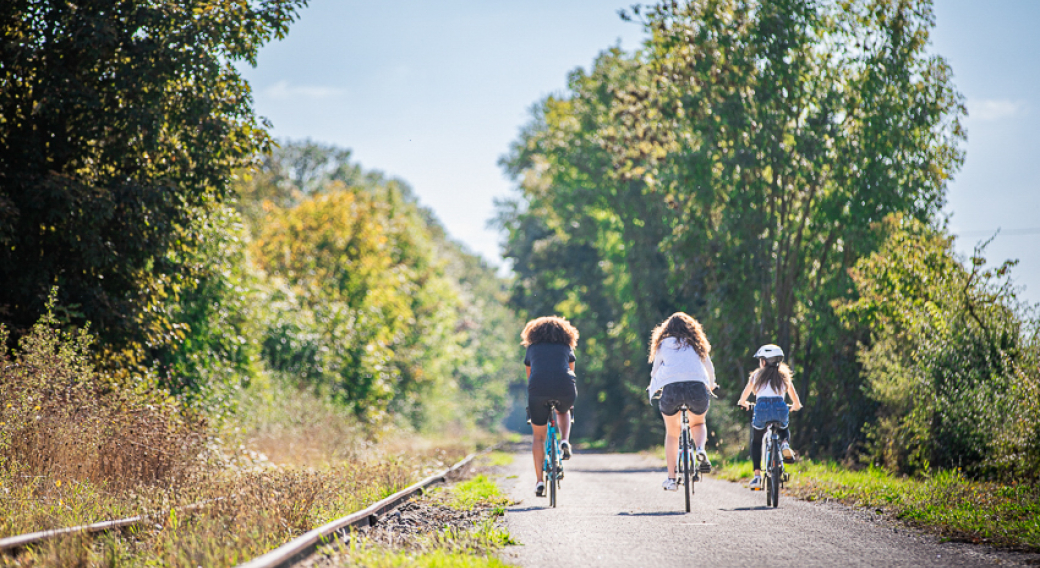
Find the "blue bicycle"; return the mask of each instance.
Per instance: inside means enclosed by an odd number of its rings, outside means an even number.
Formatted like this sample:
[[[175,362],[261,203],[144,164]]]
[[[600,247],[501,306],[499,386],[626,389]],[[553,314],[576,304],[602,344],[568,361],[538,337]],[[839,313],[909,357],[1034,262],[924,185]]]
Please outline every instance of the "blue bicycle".
[[[557,503],[557,493],[563,476],[562,459],[562,453],[560,447],[560,433],[557,423],[557,409],[558,401],[549,401],[547,404],[550,408],[545,445],[545,458],[543,462],[544,478],[549,490],[550,506],[555,508]]]

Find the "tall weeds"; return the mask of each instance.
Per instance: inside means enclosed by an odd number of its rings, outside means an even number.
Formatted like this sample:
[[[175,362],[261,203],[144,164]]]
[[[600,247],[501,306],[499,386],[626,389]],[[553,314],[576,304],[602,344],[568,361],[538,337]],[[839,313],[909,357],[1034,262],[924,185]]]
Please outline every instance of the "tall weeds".
[[[176,402],[142,381],[132,384],[120,384],[101,376],[91,362],[92,337],[87,330],[72,332],[62,330],[53,314],[53,293],[46,313],[12,353],[6,349],[7,330],[0,325],[0,473],[11,479],[51,479],[54,483],[37,485],[42,493],[49,487],[60,488],[60,483],[83,482],[105,486],[111,491],[121,491],[138,486],[170,483],[191,471],[203,446],[204,423],[180,412]]]

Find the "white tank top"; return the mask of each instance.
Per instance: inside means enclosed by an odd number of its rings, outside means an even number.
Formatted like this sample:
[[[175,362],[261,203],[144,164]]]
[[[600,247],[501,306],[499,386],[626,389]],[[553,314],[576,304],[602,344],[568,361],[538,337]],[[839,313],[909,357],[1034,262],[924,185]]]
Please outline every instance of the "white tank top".
[[[756,398],[777,397],[783,398],[786,392],[786,385],[782,386],[781,391],[778,393],[773,389],[771,384],[768,382],[760,388],[756,393]],[[753,380],[757,380],[757,376]]]

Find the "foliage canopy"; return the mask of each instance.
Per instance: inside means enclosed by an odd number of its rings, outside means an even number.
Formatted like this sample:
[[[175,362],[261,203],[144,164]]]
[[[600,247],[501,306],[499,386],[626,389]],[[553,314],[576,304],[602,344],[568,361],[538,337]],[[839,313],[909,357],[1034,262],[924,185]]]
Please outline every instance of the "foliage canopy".
[[[830,302],[855,295],[847,270],[884,239],[876,223],[892,212],[927,221],[942,208],[946,181],[960,167],[963,105],[944,60],[925,51],[934,20],[929,2],[866,0],[844,2],[701,0],[659,3],[636,13],[650,35],[641,52],[630,56],[616,49],[601,54],[590,71],[572,72],[567,95],[544,100],[502,164],[520,183],[521,199],[501,204],[499,222],[509,234],[505,253],[516,265],[515,305],[531,314],[561,313],[576,323],[585,341],[585,361],[593,361],[582,376],[586,434],[626,445],[644,445],[656,440],[660,423],[639,396],[646,381],[642,349],[652,327],[673,311],[684,310],[701,320],[711,340],[722,387],[736,397],[758,344],[778,343],[792,356],[799,388],[813,402],[795,426],[801,447],[813,453],[842,454],[861,438],[861,425],[873,414],[872,402],[864,397],[856,358],[856,336],[845,331]],[[717,429],[739,429],[723,412]]]

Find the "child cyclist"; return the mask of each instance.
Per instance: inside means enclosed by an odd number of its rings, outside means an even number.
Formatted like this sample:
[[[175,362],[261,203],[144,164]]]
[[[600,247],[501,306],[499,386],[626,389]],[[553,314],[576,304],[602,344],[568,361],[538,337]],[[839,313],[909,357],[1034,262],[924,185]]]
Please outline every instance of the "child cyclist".
[[[691,415],[690,424],[697,457],[700,461],[702,470],[710,470],[710,463],[704,448],[707,439],[706,414],[709,407],[710,391],[717,388],[714,368],[709,355],[711,347],[699,322],[683,312],[677,312],[656,327],[651,334],[649,360],[653,364],[648,391],[651,399],[658,390],[662,390],[659,407],[666,426],[665,447],[668,476],[661,486],[667,491],[677,491],[676,468],[682,420],[679,409],[685,403]]]
[[[532,450],[537,480],[535,491],[537,497],[545,496],[545,487],[542,468],[550,409],[549,401],[557,401],[557,424],[560,432],[562,460],[570,459],[571,453],[569,434],[571,423],[571,410],[576,398],[575,356],[573,351],[580,334],[566,319],[554,316],[537,318],[527,323],[522,333],[522,345],[526,347],[525,363],[528,380],[528,409],[533,431],[533,443]]]
[[[771,344],[762,346],[754,355],[759,361],[759,368],[752,372],[738,402],[746,411],[750,406],[747,399],[752,393],[757,397],[752,421],[751,438],[751,458],[754,469],[754,476],[748,487],[753,491],[762,489],[761,464],[763,439],[767,422],[779,421],[783,427],[778,431],[783,459],[788,462],[793,461],[794,455],[789,444],[789,409],[785,400],[785,395],[789,395],[793,403],[790,410],[798,411],[803,408],[792,381],[792,372],[789,366],[783,362],[784,354],[780,347]]]

